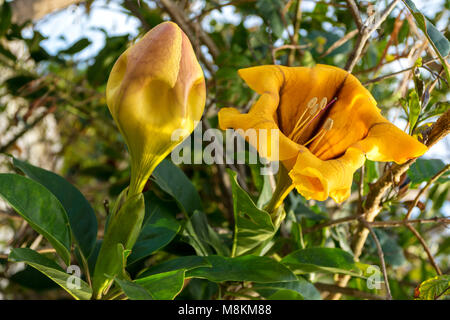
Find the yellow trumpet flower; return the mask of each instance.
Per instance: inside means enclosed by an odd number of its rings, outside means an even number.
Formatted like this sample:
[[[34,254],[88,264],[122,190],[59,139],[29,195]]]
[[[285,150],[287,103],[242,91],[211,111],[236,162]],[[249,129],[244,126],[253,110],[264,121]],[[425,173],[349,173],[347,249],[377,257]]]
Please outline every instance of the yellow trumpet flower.
[[[254,145],[260,154],[266,156],[271,160],[280,160],[286,169],[291,180],[291,189],[295,187],[306,199],[325,200],[329,197],[340,203],[349,197],[354,172],[363,165],[366,158],[375,161],[393,161],[401,164],[409,159],[419,157],[427,151],[427,147],[392,124],[381,115],[374,98],[353,75],[339,68],[326,65],[317,65],[313,67],[289,67],[269,65],[240,69],[239,74],[248,85],[261,96],[248,113],[244,114],[233,108],[223,108],[219,113],[219,124],[222,129],[231,128],[244,130],[255,129],[279,130],[279,151],[275,159],[268,148],[271,144],[269,133],[266,145],[262,144]]]
[[[204,75],[188,38],[185,34],[175,23],[165,22],[158,25],[151,30],[141,39],[122,54],[116,62],[110,74],[106,88],[107,102],[110,112],[127,144],[131,160],[131,179],[128,196],[142,192],[146,182],[152,172],[171,150],[194,130],[194,122],[200,120],[204,109],[206,96]],[[178,141],[172,141],[172,132],[180,129],[184,131]]]

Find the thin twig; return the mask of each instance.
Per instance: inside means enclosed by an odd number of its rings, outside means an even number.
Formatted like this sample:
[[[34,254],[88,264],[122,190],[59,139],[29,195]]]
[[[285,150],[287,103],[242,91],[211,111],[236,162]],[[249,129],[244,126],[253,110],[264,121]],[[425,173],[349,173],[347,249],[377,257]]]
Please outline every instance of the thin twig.
[[[450,220],[449,218],[437,217],[433,217],[435,218],[425,219],[401,220],[395,221],[378,221],[370,222],[371,227],[376,227],[374,228],[382,227],[380,228],[386,227],[388,228],[393,227],[404,226],[406,225],[415,223],[420,224],[433,223],[437,223],[450,224]]]
[[[431,178],[427,183],[418,193],[414,200],[411,204],[406,215],[404,219],[407,220],[410,218],[412,211],[416,206],[419,201],[420,197],[427,191],[432,184],[436,181],[445,173],[450,169],[450,164],[448,164]]]
[[[415,228],[409,224],[406,224],[406,227],[414,234],[421,244],[425,251],[427,255],[430,262],[436,271],[436,272],[438,275],[442,275],[442,273],[433,256],[428,246],[423,238]]]
[[[364,27],[363,24],[357,5],[354,0],[346,0],[347,6],[351,14],[352,15],[358,29],[360,30]]]
[[[359,30],[357,29],[351,31],[338,40],[333,43],[320,57],[321,58],[326,56],[336,49],[343,45],[344,44],[349,40],[351,39],[359,33]]]
[[[402,70],[385,75],[378,77],[374,79],[369,80],[363,83],[363,85],[367,85],[369,84],[378,82],[386,79],[391,78],[399,74],[410,71],[416,67],[414,66]],[[422,63],[423,67],[424,66],[437,60],[439,58],[434,58]]]
[[[17,141],[19,139],[31,129],[34,127],[41,121],[51,112],[49,112],[50,108],[40,115],[34,120],[30,123],[25,125],[23,129],[16,134],[13,138],[4,145],[0,147],[0,153],[2,153],[7,152],[9,148],[13,146]]]
[[[328,221],[320,224],[315,225],[309,228],[305,228],[303,229],[303,233],[309,233],[322,229],[326,227],[331,227],[339,224],[351,222],[356,220],[360,216],[356,215],[352,215],[354,216],[350,216],[333,220]]]
[[[296,9],[296,13],[293,26],[294,30],[293,35],[292,41],[293,39],[292,45],[297,46],[299,38],[299,33],[301,18],[302,13],[301,6],[301,0],[297,0],[296,6],[295,11]],[[289,66],[293,65],[295,57],[295,52],[297,52],[293,49],[289,54],[288,58],[288,62],[287,65]]]
[[[384,256],[384,254],[381,245],[377,236],[373,229],[367,221],[365,221],[363,217],[362,218],[361,216],[360,221],[369,231],[375,243],[377,248],[377,252],[380,260],[383,276],[386,290],[386,299],[388,300],[392,300],[392,296],[390,288],[389,283]]]
[[[359,35],[355,47],[350,56],[345,67],[348,72],[351,72],[362,55],[365,46],[372,33],[379,28],[379,27],[389,15],[395,7],[400,0],[393,0],[387,7],[379,17],[376,21],[373,22],[370,27],[365,25],[359,30]]]
[[[322,291],[326,291],[332,293],[338,293],[359,298],[373,300],[384,300],[384,298],[378,295],[373,294],[355,289],[351,288],[342,287],[337,285],[321,283],[314,283],[314,285],[318,290]]]

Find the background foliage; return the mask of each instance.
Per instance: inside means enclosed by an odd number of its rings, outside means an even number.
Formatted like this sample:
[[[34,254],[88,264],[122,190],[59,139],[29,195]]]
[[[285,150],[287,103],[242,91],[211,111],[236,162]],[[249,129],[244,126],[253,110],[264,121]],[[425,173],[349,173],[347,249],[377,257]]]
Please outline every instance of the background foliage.
[[[354,256],[354,245],[360,226],[356,215],[369,209],[373,197],[378,194],[379,211],[370,226],[383,251],[391,293],[394,299],[443,299],[449,291],[450,243],[448,235],[449,209],[448,151],[439,159],[422,158],[406,166],[401,175],[395,166],[368,161],[355,176],[352,197],[341,206],[329,201],[308,201],[293,191],[285,204],[287,216],[278,231],[266,220],[261,206],[272,193],[270,179],[259,175],[256,165],[174,165],[167,159],[158,167],[146,186],[146,215],[140,236],[124,267],[134,281],[117,278],[115,292],[119,298],[123,292],[131,299],[314,299],[343,297],[347,299],[382,299],[387,293],[383,284],[379,290],[368,288],[366,278],[377,274],[370,271],[370,265],[381,265],[375,239],[369,235],[360,256]],[[82,38],[53,54],[44,49],[45,37],[31,23],[14,20],[14,6],[6,1],[0,8],[0,132],[1,172],[20,173],[28,178],[8,173],[0,177],[0,195],[10,203],[0,206],[0,298],[69,298],[89,298],[89,279],[110,208],[129,181],[129,165],[124,143],[106,107],[104,94],[107,77],[116,59],[135,39],[131,34],[111,35],[104,29],[105,45],[92,56],[84,55],[93,45],[91,38]],[[397,5],[386,18],[380,17],[392,1],[302,1],[298,0],[176,1],[110,0],[101,3],[108,9],[118,9],[139,23],[139,35],[168,18],[178,23],[190,38],[207,78],[207,104],[203,120],[206,127],[217,127],[217,110],[227,105],[246,111],[257,98],[237,75],[237,69],[262,64],[309,66],[320,63],[349,68],[373,94],[385,116],[394,120],[402,129],[424,141],[445,136],[449,129],[449,75],[447,67],[450,1],[444,1],[429,15],[424,16],[411,1],[393,1]],[[69,263],[83,266],[83,286],[76,291],[64,286],[68,277],[65,268]],[[98,0],[79,3],[88,16]],[[336,287],[343,275],[352,275],[345,289]],[[442,114],[441,127],[431,126]],[[416,223],[408,224],[402,220],[409,215]],[[49,222],[48,211],[53,212],[56,218]],[[229,258],[233,247],[239,257]],[[378,190],[385,181],[387,189]],[[374,31],[364,39],[367,30]],[[399,179],[387,179],[390,174]]]

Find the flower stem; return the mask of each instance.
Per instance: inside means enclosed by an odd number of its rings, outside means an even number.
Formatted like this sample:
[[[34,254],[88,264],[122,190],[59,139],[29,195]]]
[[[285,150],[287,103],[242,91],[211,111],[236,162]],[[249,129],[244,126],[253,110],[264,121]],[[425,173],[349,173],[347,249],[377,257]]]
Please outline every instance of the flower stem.
[[[288,172],[284,165],[280,165],[280,169],[278,175],[278,180],[274,191],[271,199],[264,209],[271,214],[273,220],[276,217],[280,207],[283,203],[283,202],[286,197],[294,187],[291,179],[288,174]]]

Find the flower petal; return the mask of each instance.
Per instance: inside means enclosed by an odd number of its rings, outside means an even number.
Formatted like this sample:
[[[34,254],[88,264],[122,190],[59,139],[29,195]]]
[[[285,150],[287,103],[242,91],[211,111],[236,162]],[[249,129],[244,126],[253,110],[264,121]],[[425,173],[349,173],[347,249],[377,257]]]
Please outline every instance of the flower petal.
[[[334,200],[339,203],[347,199],[350,195],[353,176],[354,172],[363,165],[365,160],[364,153],[360,150],[356,148],[348,148],[344,155],[336,159],[323,161],[314,155],[306,148],[302,148],[300,152],[295,165],[289,174],[298,192],[303,195],[306,199],[314,199],[319,201],[323,201],[330,197]]]
[[[258,151],[261,156],[273,161],[284,160],[295,158],[298,152],[300,146],[285,136],[279,129],[272,115],[260,110],[276,107],[278,103],[278,96],[270,93],[265,93],[259,99],[248,114],[241,114],[236,108],[224,108],[220,110],[218,115],[219,119],[219,125],[222,130],[229,128],[244,130],[239,133]]]
[[[367,159],[374,161],[382,161],[384,162],[393,161],[399,164],[403,163],[410,159],[418,157],[422,155],[428,150],[426,146],[413,137],[407,134],[388,121],[375,123],[370,129],[366,138],[353,145],[362,150],[366,155]]]

